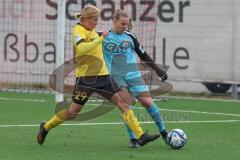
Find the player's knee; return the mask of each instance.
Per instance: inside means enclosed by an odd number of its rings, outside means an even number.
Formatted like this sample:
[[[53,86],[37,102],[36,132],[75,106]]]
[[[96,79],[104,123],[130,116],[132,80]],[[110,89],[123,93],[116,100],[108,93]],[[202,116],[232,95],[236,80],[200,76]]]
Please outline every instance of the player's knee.
[[[117,105],[121,108],[128,108],[129,106],[129,104],[125,101],[127,100],[125,100],[121,97],[119,97],[117,101]]]
[[[126,102],[121,96],[118,95],[120,94],[116,94],[111,98],[111,102],[117,106],[118,106],[118,107],[123,113],[127,111],[129,108],[129,104],[127,103]]]
[[[151,97],[142,97],[138,98],[138,99],[144,107],[148,107],[152,105],[153,101]]]
[[[118,92],[119,97],[120,95],[121,100],[125,101],[123,102],[124,104],[124,102],[128,104],[128,106],[132,105],[132,98],[127,89],[125,88],[121,88],[121,91]]]
[[[79,113],[69,113],[68,118],[70,120],[72,120],[76,118],[78,114]]]
[[[68,114],[67,115],[69,120],[75,119],[78,115],[79,112],[81,111],[82,107],[81,105],[74,103],[72,103],[68,110]]]
[[[132,104],[132,99],[128,97],[122,97],[122,99],[121,103],[124,103],[124,105],[131,106]]]
[[[76,118],[78,116],[78,112],[76,112],[68,110],[67,114],[67,118],[68,120],[72,120]]]

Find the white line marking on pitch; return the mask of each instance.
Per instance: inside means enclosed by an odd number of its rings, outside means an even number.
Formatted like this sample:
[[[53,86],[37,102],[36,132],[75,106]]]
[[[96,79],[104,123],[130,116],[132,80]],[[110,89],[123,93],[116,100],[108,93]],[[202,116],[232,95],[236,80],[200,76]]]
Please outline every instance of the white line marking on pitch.
[[[193,113],[206,114],[218,115],[231,116],[235,116],[240,117],[240,115],[239,114],[225,113],[210,112],[199,111],[189,110],[180,110],[166,109],[160,109],[166,111],[178,112],[191,113],[189,112]]]
[[[165,123],[225,123],[240,122],[240,120],[214,120],[210,121],[165,121]],[[124,123],[120,122],[115,122],[111,123],[80,123],[66,124],[68,123],[64,124],[61,124],[61,126],[89,126],[96,125],[94,126],[99,125],[121,125]],[[17,125],[0,125],[0,127],[29,127],[39,127],[39,124],[21,124]],[[139,122],[142,124],[152,124],[155,122]]]
[[[227,99],[213,98],[206,98],[192,97],[178,96],[158,96],[161,98],[166,98],[171,99],[169,98],[175,99],[179,99],[194,100],[204,100],[209,101],[224,102],[235,102],[240,103],[240,100],[231,99]]]
[[[210,112],[200,111],[195,111],[190,109],[188,110],[182,110],[168,109],[160,108],[161,111],[167,111],[176,112],[191,113],[207,114],[218,115],[231,116],[235,116],[240,117],[240,114],[225,113]],[[134,109],[145,110],[145,108],[141,107],[130,107]]]
[[[231,116],[235,116],[240,117],[240,114],[225,113],[209,112],[200,111],[188,110],[179,110],[169,109],[159,108],[163,111],[179,112],[187,113],[191,112],[192,113],[207,114],[218,115]],[[33,102],[39,102],[43,103],[47,102],[46,100],[42,99],[22,99],[8,98],[0,97],[0,100],[16,101],[20,101]],[[93,103],[90,103],[86,105],[92,106],[91,105],[95,106],[99,105],[107,107],[111,105],[104,105]],[[145,110],[145,108],[141,107],[130,107],[134,109]]]
[[[179,112],[187,113],[191,112],[192,113],[207,114],[218,115],[231,116],[235,116],[240,117],[240,114],[225,113],[209,112],[200,111],[188,110],[179,110],[169,109],[159,108],[164,111]],[[39,102],[43,103],[47,102],[46,100],[42,99],[26,99],[10,98],[0,97],[0,100],[17,101],[34,102]],[[96,106],[99,105],[107,107],[109,105],[104,105],[93,103],[88,103],[90,104],[86,104],[90,106],[92,105]],[[141,110],[141,109],[145,110],[145,108],[141,107],[132,107],[130,108],[137,109]],[[177,97],[175,98],[179,98],[181,97]],[[185,98],[188,99],[190,98]]]
[[[190,109],[188,110],[182,110],[168,109],[160,108],[161,111],[165,111],[178,112],[187,113],[191,113],[206,114],[218,115],[229,116],[233,116],[240,117],[240,114],[226,113],[211,112],[199,111],[195,111]],[[109,106],[113,107],[110,105],[104,105],[93,103],[89,104],[86,105],[90,106],[99,106],[97,105],[102,106],[109,107]],[[140,110],[145,110],[145,108],[143,107],[138,106],[138,107],[133,106],[130,108]]]
[[[40,103],[48,102],[46,100],[42,99],[26,99],[12,98],[8,98],[0,97],[0,100],[15,101],[19,101],[32,102],[42,102]]]

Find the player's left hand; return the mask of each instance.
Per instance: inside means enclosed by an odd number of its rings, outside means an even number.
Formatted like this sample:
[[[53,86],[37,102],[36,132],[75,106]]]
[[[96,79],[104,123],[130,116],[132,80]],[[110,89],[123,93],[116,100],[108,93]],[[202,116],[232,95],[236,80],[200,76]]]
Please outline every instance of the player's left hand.
[[[105,38],[108,33],[108,32],[109,31],[106,30],[102,31],[102,35],[101,36]]]

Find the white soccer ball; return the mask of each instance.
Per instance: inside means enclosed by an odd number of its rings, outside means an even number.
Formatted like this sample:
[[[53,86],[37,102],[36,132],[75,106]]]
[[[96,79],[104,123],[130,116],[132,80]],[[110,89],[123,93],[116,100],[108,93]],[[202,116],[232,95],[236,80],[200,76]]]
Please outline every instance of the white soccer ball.
[[[167,137],[169,141],[169,145],[174,149],[179,149],[183,147],[185,144],[186,146],[187,141],[187,137],[183,130],[181,129],[174,129],[169,132]]]

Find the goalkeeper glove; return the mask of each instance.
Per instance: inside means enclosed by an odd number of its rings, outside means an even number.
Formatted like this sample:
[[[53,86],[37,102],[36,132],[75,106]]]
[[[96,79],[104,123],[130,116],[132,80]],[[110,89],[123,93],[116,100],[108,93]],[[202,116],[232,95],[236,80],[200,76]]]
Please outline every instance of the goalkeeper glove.
[[[168,76],[166,72],[164,71],[159,71],[161,72],[157,72],[158,76],[161,78],[162,82],[166,81],[168,78]]]

